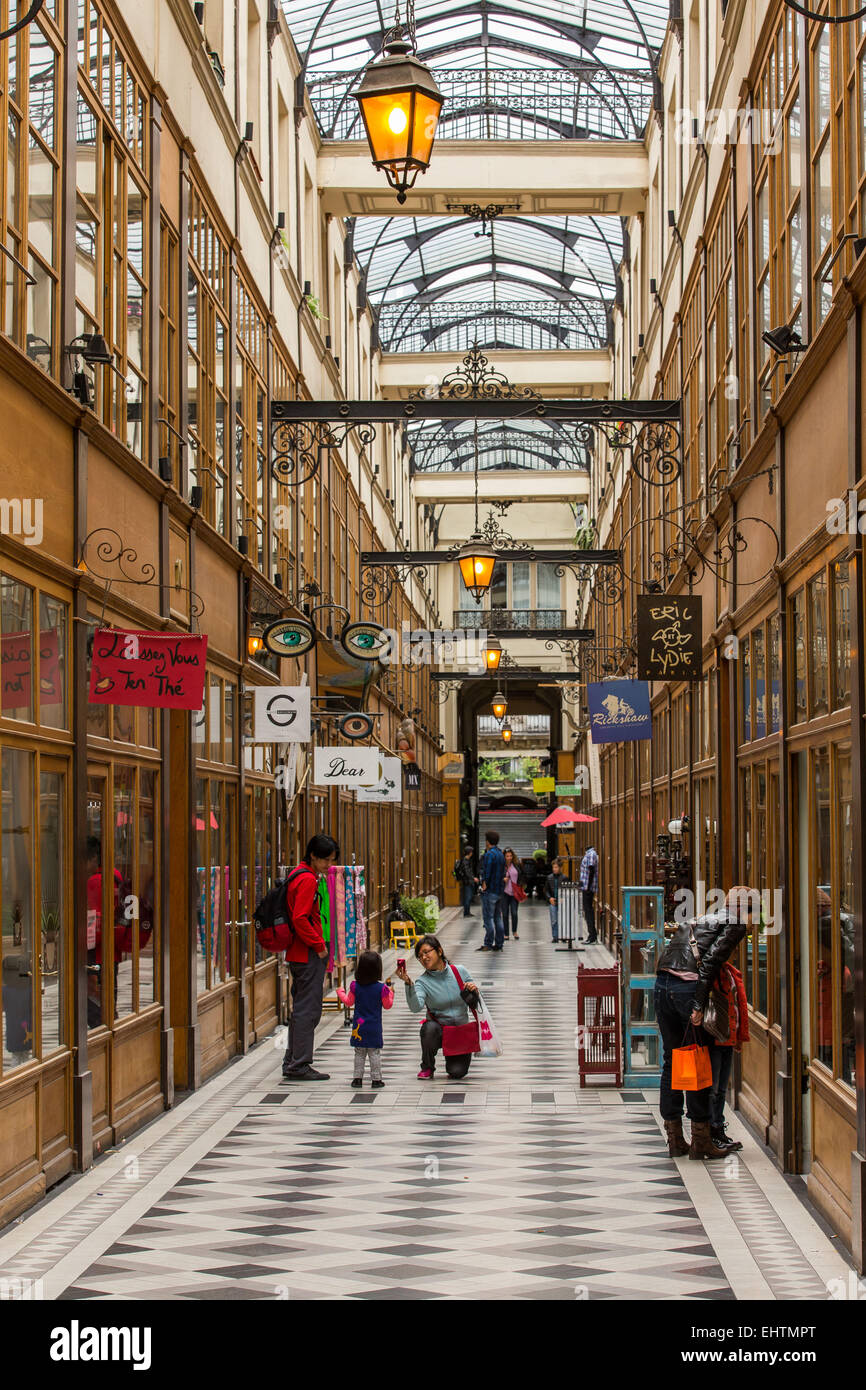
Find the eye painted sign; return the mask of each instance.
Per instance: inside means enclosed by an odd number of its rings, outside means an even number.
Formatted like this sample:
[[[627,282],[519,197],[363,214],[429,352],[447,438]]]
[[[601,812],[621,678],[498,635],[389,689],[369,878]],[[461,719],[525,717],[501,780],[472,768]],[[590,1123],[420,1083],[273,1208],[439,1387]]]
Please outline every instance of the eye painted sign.
[[[258,687],[254,693],[254,742],[273,742],[296,743],[309,742],[311,737],[311,691],[309,686],[286,687]]]
[[[315,630],[309,622],[299,619],[284,619],[269,625],[263,632],[262,637],[265,647],[272,655],[283,657],[294,657],[303,655],[315,645]]]
[[[649,698],[649,685],[643,681],[618,680],[587,684],[587,696],[591,725],[591,734],[593,743],[632,741],[652,738],[652,723]]]
[[[94,635],[89,698],[90,703],[183,709],[200,711],[203,703],[207,638],[203,635],[186,635],[107,629],[98,629]]]
[[[379,769],[379,749],[348,747],[318,747],[314,749],[313,782],[316,786],[350,786],[361,787],[376,782]]]
[[[639,677],[644,680],[697,680],[702,678],[702,601],[700,597],[674,598],[643,594],[637,597],[637,645]]]

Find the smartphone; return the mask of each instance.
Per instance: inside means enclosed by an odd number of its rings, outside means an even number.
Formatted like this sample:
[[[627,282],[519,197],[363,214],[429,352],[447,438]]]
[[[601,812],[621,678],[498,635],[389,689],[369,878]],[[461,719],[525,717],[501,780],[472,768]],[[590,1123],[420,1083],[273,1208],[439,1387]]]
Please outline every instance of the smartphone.
[[[405,969],[406,962],[404,957],[397,960],[397,970]]]

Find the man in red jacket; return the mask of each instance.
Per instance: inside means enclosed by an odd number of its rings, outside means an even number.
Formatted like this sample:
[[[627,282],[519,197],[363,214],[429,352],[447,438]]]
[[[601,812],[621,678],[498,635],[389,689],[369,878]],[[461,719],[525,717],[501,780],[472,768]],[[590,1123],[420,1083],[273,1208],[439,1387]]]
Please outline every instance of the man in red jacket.
[[[283,1060],[283,1076],[286,1080],[314,1081],[330,1079],[328,1075],[312,1068],[315,1030],[321,1018],[323,1006],[323,984],[329,952],[323,938],[318,897],[319,878],[339,857],[339,846],[329,835],[317,834],[310,841],[298,870],[293,872],[287,887],[287,904],[293,932],[292,942],[286,953],[292,980],[291,988],[292,1006],[289,1027],[288,1047]]]

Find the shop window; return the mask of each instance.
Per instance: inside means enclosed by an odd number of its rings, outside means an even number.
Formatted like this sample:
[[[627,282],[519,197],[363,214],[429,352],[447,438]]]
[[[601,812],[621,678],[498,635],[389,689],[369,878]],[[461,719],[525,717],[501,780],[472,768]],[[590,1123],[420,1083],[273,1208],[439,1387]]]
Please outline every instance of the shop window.
[[[68,604],[42,591],[37,594],[33,588],[7,575],[0,577],[0,642],[2,646],[2,699],[0,710],[3,718],[59,729],[68,728],[67,658],[68,654]],[[38,641],[34,641],[34,614],[39,611]]]
[[[54,761],[25,749],[4,747],[0,756],[2,771],[2,847],[0,860],[0,966],[2,973],[2,1070],[5,1075],[36,1058],[44,1058],[69,1042],[65,1009],[65,966],[70,944],[68,929],[68,866],[66,860],[67,792],[66,771]]]
[[[197,884],[196,963],[198,993],[202,994],[226,981],[234,972],[232,954],[233,905],[235,900],[235,873],[232,856],[235,837],[233,822],[235,813],[236,793],[233,786],[220,778],[209,776],[196,778],[194,821]]]
[[[810,707],[810,718],[826,714],[829,708],[829,648],[827,634],[827,583],[825,571],[821,571],[806,585],[809,632],[809,656],[808,660]]]
[[[831,566],[833,667],[832,672],[833,708],[841,708],[851,703],[851,628],[849,566],[847,560],[839,560]]]
[[[179,267],[179,240],[177,232],[164,217],[160,227],[159,369],[159,441],[159,456],[170,458],[174,484],[179,487],[183,440],[179,437],[179,318],[180,312]]]
[[[768,698],[769,733],[779,732],[781,725],[781,664],[778,615],[773,615],[769,620],[768,633],[769,700]]]
[[[828,750],[813,750],[813,795],[815,826],[815,909],[814,1014],[815,1020],[814,1055],[831,1070],[833,1063],[833,914],[831,871],[831,810],[829,777],[830,763]]]
[[[228,249],[196,187],[190,190],[189,247],[186,293],[187,360],[187,409],[186,432],[189,443],[189,480],[203,488],[202,516],[223,535],[227,529],[229,473],[228,452],[230,446],[228,356],[230,293]]]
[[[806,720],[808,716],[807,705],[806,671],[807,667],[805,596],[805,591],[801,589],[793,597],[791,604],[791,630],[793,659],[792,664],[792,681],[791,702],[793,713],[792,723],[796,724]]]
[[[838,917],[839,954],[836,987],[837,1006],[840,1019],[841,1049],[839,1074],[844,1082],[853,1088],[855,1084],[854,986],[855,976],[854,869],[854,838],[852,812],[851,751],[847,749],[836,749],[836,775],[835,798],[838,820],[836,848],[836,880],[839,906]]]
[[[764,634],[763,627],[759,626],[753,631],[751,637],[754,689],[754,736],[755,740],[765,738],[767,731],[766,702],[766,680]]]
[[[742,640],[740,652],[741,680],[741,741],[750,742],[752,738],[752,714],[751,639],[747,636]]]
[[[755,861],[752,874],[748,880],[749,886],[761,892],[762,899],[768,887],[767,879],[768,833],[767,781],[765,768],[759,765],[753,771],[754,805],[754,847]],[[768,941],[764,922],[754,922],[750,936],[750,946],[753,962],[753,976],[755,983],[753,1006],[760,1015],[767,1017],[768,999]]]

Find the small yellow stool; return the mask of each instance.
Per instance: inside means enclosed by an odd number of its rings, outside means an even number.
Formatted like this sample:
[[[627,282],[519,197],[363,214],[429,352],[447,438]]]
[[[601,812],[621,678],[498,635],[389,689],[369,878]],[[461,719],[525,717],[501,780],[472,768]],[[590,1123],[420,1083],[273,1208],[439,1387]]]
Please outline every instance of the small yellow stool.
[[[422,934],[418,930],[416,923],[412,919],[403,921],[394,921],[390,923],[390,945],[393,949],[398,946],[408,949],[412,948]]]

